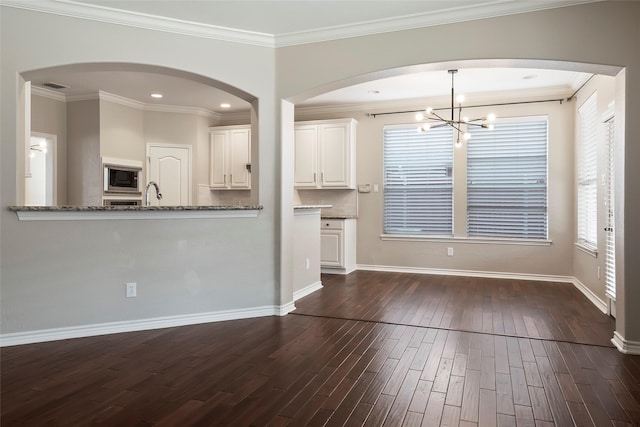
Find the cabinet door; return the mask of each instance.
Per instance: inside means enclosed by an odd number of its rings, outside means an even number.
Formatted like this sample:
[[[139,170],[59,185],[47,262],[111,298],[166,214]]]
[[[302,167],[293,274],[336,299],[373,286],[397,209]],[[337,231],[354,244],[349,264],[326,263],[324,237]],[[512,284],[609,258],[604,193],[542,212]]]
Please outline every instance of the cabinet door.
[[[251,142],[250,133],[250,129],[238,129],[236,130],[231,130],[229,140],[230,145],[229,150],[229,183],[231,188],[238,189],[251,189],[251,176],[247,166],[250,162]]]
[[[210,188],[227,188],[227,146],[228,132],[224,131],[212,131],[210,135]]]
[[[349,124],[345,123],[338,123],[334,124],[324,124],[320,126],[320,135],[319,139],[320,151],[320,187],[350,188],[350,180],[350,155]]]
[[[295,131],[295,137],[294,148],[295,152],[294,167],[294,186],[299,187],[310,187],[315,188],[317,185],[317,175],[318,127],[313,125],[306,126],[296,126]]]
[[[342,230],[322,230],[321,235],[321,247],[320,262],[322,266],[340,267],[344,267],[344,262],[343,249],[344,243]]]

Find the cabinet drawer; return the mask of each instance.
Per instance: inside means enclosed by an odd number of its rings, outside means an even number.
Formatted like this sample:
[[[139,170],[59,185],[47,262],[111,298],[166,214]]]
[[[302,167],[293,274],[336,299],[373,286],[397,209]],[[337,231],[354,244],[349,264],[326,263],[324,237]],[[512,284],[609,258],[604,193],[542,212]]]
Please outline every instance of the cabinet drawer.
[[[342,230],[344,227],[344,222],[343,220],[335,219],[321,219],[321,229],[327,229]]]

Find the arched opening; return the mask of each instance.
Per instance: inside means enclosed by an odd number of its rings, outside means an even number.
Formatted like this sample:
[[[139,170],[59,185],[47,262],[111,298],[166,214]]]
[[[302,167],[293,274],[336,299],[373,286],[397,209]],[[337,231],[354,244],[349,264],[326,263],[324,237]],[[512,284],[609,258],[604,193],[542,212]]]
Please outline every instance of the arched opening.
[[[357,189],[334,194],[296,189],[293,203],[345,205],[345,200],[356,208],[355,212],[347,212],[358,216],[358,264],[374,268],[386,267],[425,272],[467,272],[501,273],[505,277],[527,276],[541,278],[555,277],[574,283],[602,312],[611,313],[615,307],[605,291],[605,232],[606,216],[611,215],[599,191],[595,218],[598,230],[597,249],[589,254],[580,248],[577,228],[579,171],[578,153],[580,141],[580,106],[594,91],[601,94],[597,115],[598,124],[603,126],[613,116],[624,117],[624,103],[617,98],[624,90],[624,72],[623,67],[562,61],[520,60],[470,60],[406,66],[357,76],[309,89],[287,99],[296,106],[289,119],[294,122],[352,117],[359,121],[357,155]],[[449,69],[464,71],[484,71],[498,75],[504,70],[528,72],[518,78],[531,84],[530,70],[540,70],[540,74],[581,73],[574,85],[554,86],[489,88],[481,82],[471,82],[467,107],[486,114],[489,106],[498,110],[497,115],[504,117],[519,117],[549,114],[553,116],[550,122],[548,173],[548,222],[549,244],[545,247],[507,245],[502,242],[485,241],[481,252],[477,242],[470,243],[467,233],[467,154],[455,154],[454,185],[459,184],[453,195],[453,230],[447,240],[435,237],[415,238],[384,236],[385,178],[383,170],[383,130],[386,125],[414,124],[414,111],[424,110],[427,105],[448,108],[450,86],[447,81],[435,85],[440,91],[420,93],[422,86],[429,88],[430,78],[446,77]],[[624,129],[616,127],[615,165],[624,165]],[[617,224],[615,248],[624,250],[623,224]],[[615,201],[615,218],[621,217],[624,205],[623,195],[619,193]],[[406,91],[382,99],[385,90],[379,88],[393,89],[394,83]],[[598,160],[598,178],[606,165]],[[617,266],[624,257],[623,253],[616,253]],[[622,170],[616,170],[614,174],[622,180]],[[624,276],[616,272],[617,282],[622,281]],[[546,105],[555,111],[545,114]],[[625,295],[618,294],[619,306]],[[553,134],[561,127],[563,132]]]
[[[241,89],[211,78],[182,70],[146,64],[124,63],[87,63],[58,66],[24,72],[20,75],[29,91],[28,102],[24,102],[29,131],[55,135],[57,142],[55,204],[87,206],[114,204],[145,204],[144,192],[146,184],[166,172],[164,204],[174,205],[251,204],[258,200],[257,174],[253,173],[258,169],[257,126],[257,98]],[[230,125],[249,125],[244,153],[249,160],[243,161],[244,187],[233,191],[212,190],[210,184],[210,128]],[[135,192],[114,190],[106,185],[106,164],[113,164],[129,174],[128,168],[137,169],[128,175],[140,180]],[[155,160],[159,149],[161,155],[172,160],[159,169]],[[19,190],[19,199],[24,196],[24,191]],[[153,204],[161,203],[153,197]],[[22,184],[26,178],[18,177]]]

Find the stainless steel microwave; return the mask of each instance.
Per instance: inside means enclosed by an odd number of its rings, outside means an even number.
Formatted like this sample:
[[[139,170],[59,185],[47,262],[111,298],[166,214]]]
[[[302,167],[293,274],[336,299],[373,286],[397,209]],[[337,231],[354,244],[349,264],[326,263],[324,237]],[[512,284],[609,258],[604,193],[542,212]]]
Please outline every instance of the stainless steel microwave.
[[[141,194],[141,176],[142,168],[136,167],[108,164],[104,164],[104,193],[122,193],[133,194],[131,193]]]

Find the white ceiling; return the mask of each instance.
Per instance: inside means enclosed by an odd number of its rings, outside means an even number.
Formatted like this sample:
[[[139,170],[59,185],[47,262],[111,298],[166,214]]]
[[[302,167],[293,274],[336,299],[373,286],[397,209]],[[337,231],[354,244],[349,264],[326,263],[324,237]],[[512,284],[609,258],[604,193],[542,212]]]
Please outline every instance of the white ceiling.
[[[589,2],[594,0],[504,0],[482,1],[460,0],[402,0],[398,1],[384,0],[299,0],[295,1],[267,0],[77,0],[34,0],[30,3],[19,0],[2,0],[12,6],[35,7],[55,13],[70,14],[100,21],[103,16],[130,25],[142,17],[160,22],[174,21],[193,26],[204,25],[236,31],[259,33],[277,37],[295,36],[329,38],[329,32],[337,34],[336,38],[348,33],[350,29],[367,27],[368,32],[390,31],[395,24],[406,27],[407,22],[445,22],[483,18],[491,13],[499,15]],[[71,87],[58,92],[71,96],[100,90],[143,103],[201,108],[218,113],[248,111],[247,102],[224,91],[189,80],[150,72],[133,72],[124,68],[116,71],[85,70],[72,72],[62,69],[37,71],[24,74],[36,86],[47,81],[57,82]],[[351,86],[312,98],[299,105],[308,106],[366,103],[444,96],[450,92],[451,76],[444,70],[399,76]],[[589,74],[542,69],[485,68],[465,68],[455,75],[456,92],[464,94],[498,92],[503,93],[546,88],[546,92],[571,92],[588,78]],[[150,98],[151,92],[160,92],[165,96],[161,101]],[[232,104],[230,109],[224,109],[219,106],[223,102]]]

